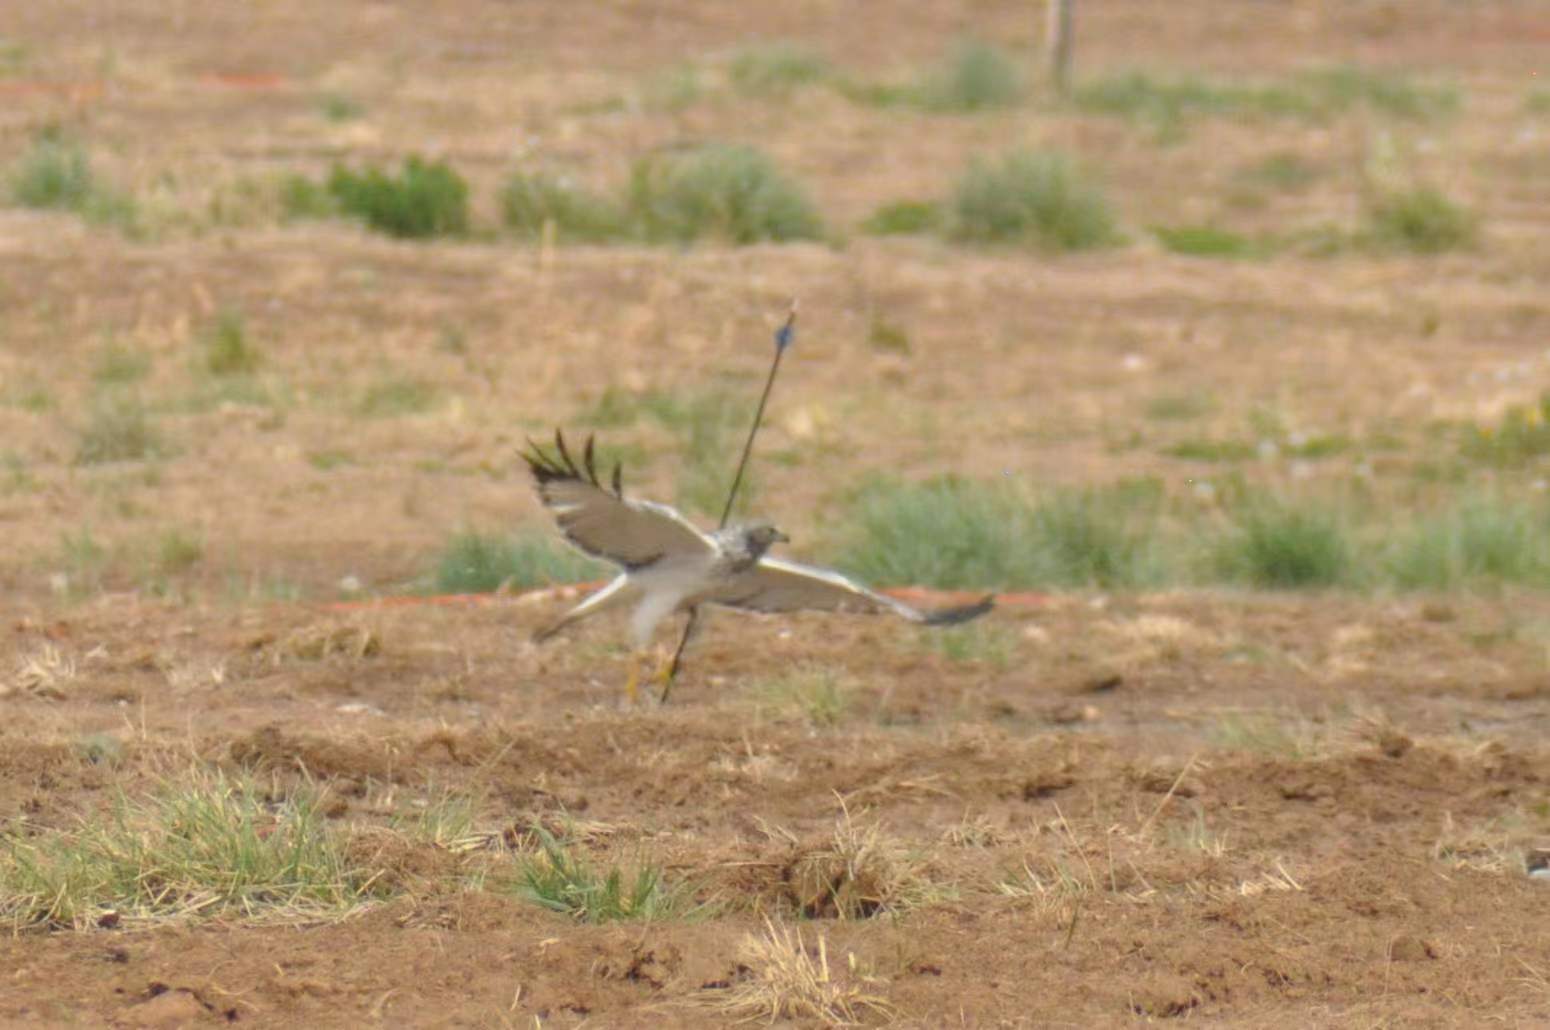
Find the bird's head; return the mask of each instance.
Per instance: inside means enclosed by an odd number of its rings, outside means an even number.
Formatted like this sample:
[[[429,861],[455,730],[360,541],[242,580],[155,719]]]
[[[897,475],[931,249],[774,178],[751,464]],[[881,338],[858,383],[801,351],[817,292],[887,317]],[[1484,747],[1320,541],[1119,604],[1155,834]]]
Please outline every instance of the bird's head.
[[[759,522],[746,525],[741,530],[742,539],[747,552],[755,560],[761,557],[777,542],[789,542],[790,537],[769,523]]]

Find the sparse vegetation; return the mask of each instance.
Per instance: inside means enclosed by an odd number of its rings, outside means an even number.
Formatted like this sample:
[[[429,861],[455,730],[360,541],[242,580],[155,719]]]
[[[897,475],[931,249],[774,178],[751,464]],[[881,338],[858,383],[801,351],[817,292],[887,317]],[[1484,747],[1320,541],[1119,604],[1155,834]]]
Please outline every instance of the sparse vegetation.
[[[1286,151],[1279,151],[1241,169],[1235,174],[1235,179],[1242,184],[1285,192],[1301,190],[1311,185],[1321,174],[1320,168],[1297,153]]]
[[[528,174],[517,172],[508,178],[501,195],[503,217],[507,227],[526,239],[539,239],[548,230],[558,242],[603,242],[627,236],[629,229],[625,213],[611,201],[572,184],[564,179],[542,174]]]
[[[425,413],[433,407],[437,398],[437,391],[431,384],[417,377],[392,375],[385,375],[367,388],[361,397],[357,409],[361,416],[369,418],[392,418]]]
[[[746,48],[734,55],[728,69],[730,80],[736,91],[751,96],[784,96],[799,87],[823,82],[832,75],[832,68],[825,58],[800,43],[792,41],[774,41],[759,46]]]
[[[1378,113],[1414,120],[1424,120],[1452,114],[1462,105],[1458,90],[1448,85],[1422,85],[1404,75],[1353,65],[1335,65],[1315,69],[1299,74],[1298,81],[1326,106],[1338,112],[1357,106],[1364,106]]]
[[[1063,154],[1047,151],[1012,151],[997,161],[976,160],[956,184],[949,217],[949,235],[956,240],[977,243],[1021,243],[1055,251],[1074,251],[1104,246],[1116,242],[1119,234],[1106,198],[1074,163]]]
[[[1280,81],[1213,81],[1190,75],[1160,75],[1144,71],[1129,71],[1096,79],[1078,86],[1073,99],[1079,109],[1125,118],[1150,127],[1162,142],[1176,142],[1184,136],[1190,119],[1199,116],[1282,118],[1322,120],[1360,106],[1385,115],[1418,120],[1450,113],[1459,107],[1458,92],[1447,86],[1419,86],[1405,77],[1352,66],[1336,66],[1307,70]]]
[[[80,429],[75,458],[77,464],[86,465],[122,461],[139,461],[157,457],[165,453],[166,447],[161,434],[138,397],[128,393],[113,391],[98,396],[93,403],[88,423]]]
[[[1509,407],[1496,426],[1465,426],[1460,449],[1465,457],[1501,468],[1521,467],[1550,455],[1550,393],[1542,395],[1535,405]]]
[[[51,830],[32,836],[0,835],[0,918],[17,930],[33,927],[85,928],[110,916],[116,922],[215,915],[233,909],[252,917],[307,918],[343,914],[372,897],[371,875],[349,863],[342,838],[325,824],[317,795],[299,790],[276,799],[251,780],[198,771],[180,782],[167,782],[149,799],[119,796],[111,813],[85,818],[77,828]]]
[[[144,379],[151,371],[152,363],[150,355],[142,349],[125,346],[110,340],[97,354],[92,371],[92,379],[100,385],[109,386],[131,385]]]
[[[400,238],[424,238],[462,235],[468,228],[468,189],[464,180],[447,162],[408,157],[396,177],[375,167],[355,172],[342,165],[334,166],[326,187],[343,213],[360,219],[371,228]]]
[[[533,533],[507,537],[463,531],[451,539],[437,560],[432,583],[436,593],[485,593],[504,588],[520,589],[595,579],[604,571],[602,566],[559,542],[549,533]]]
[[[1380,247],[1423,254],[1434,254],[1469,246],[1475,239],[1477,228],[1476,216],[1434,188],[1424,187],[1407,190],[1384,192],[1370,200],[1366,209],[1367,230],[1372,240]]]
[[[1550,544],[1545,543],[1548,520],[1542,512],[1492,496],[1466,501],[1414,523],[1394,542],[1388,563],[1396,585],[1406,589],[1446,590],[1482,583],[1520,583],[1540,586],[1550,581]]]
[[[954,662],[974,662],[983,663],[993,669],[1002,670],[1010,667],[1016,654],[1016,636],[1004,627],[984,621],[977,621],[968,625],[948,627],[931,632],[924,640],[929,649]]]
[[[1227,750],[1246,751],[1292,759],[1307,758],[1317,753],[1321,743],[1312,726],[1304,720],[1288,715],[1277,715],[1265,712],[1227,712],[1221,714],[1210,729],[1209,737],[1214,746]]]
[[[1254,239],[1233,231],[1210,225],[1185,225],[1181,226],[1154,226],[1151,231],[1165,249],[1173,253],[1199,257],[1240,258],[1260,257],[1269,254],[1272,248],[1267,240]]]
[[[880,236],[921,234],[939,229],[941,222],[941,205],[933,201],[920,201],[906,200],[886,204],[879,208],[860,225],[861,230],[867,234]]]
[[[819,238],[822,231],[821,219],[805,191],[779,169],[765,153],[747,145],[713,144],[682,152],[660,154],[636,163],[629,188],[629,209],[647,240],[685,243],[698,239],[715,239],[734,244]]]
[[[811,725],[818,728],[831,728],[839,723],[851,707],[853,689],[836,670],[820,666],[804,666],[776,677],[756,682],[753,691],[758,698],[779,708],[792,709],[802,714]]]

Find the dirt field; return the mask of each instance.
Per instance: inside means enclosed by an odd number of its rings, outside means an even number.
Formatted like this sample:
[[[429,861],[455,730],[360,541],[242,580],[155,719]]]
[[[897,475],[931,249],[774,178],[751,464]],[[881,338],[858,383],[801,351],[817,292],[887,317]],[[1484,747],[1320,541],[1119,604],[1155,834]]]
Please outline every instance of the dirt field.
[[[412,596],[454,532],[545,525],[516,450],[526,435],[586,424],[613,395],[717,391],[753,402],[769,356],[769,333],[799,297],[802,321],[761,438],[756,505],[811,555],[836,537],[846,489],[872,472],[919,480],[945,472],[1078,487],[1152,475],[1183,497],[1229,473],[1177,454],[1186,440],[1237,438],[1271,412],[1288,437],[1355,441],[1328,461],[1244,460],[1230,474],[1268,488],[1318,492],[1361,480],[1378,503],[1424,507],[1486,487],[1536,494],[1544,469],[1436,471],[1441,425],[1485,424],[1550,388],[1550,103],[1542,100],[1550,26],[1537,2],[1083,2],[1079,75],[1140,67],[1214,75],[1289,75],[1320,61],[1402,70],[1457,88],[1463,110],[1431,122],[1352,111],[1324,121],[1198,117],[1171,143],[1126,120],[1043,102],[962,115],[870,106],[825,86],[751,97],[717,84],[731,53],[764,39],[800,40],[852,75],[895,81],[934,61],[959,31],[1032,54],[1042,19],[1030,3],[558,3],[261,5],[53,3],[0,8],[0,165],[10,167],[49,126],[87,142],[99,176],[139,199],[144,224],[132,234],[67,213],[0,207],[0,572],[9,628],[0,651],[0,830],[7,847],[72,828],[199,771],[256,777],[278,798],[311,789],[374,893],[345,913],[109,913],[0,936],[0,1025],[715,1026],[777,1012],[782,1025],[1106,1026],[1173,1019],[1268,1027],[1550,1025],[1550,884],[1524,868],[1550,831],[1550,598],[1528,590],[1266,594],[1222,589],[1018,595],[951,646],[891,620],[712,616],[669,706],[621,704],[623,625],[603,619],[543,648],[528,638],[564,601],[549,594],[436,601]],[[811,188],[832,239],[748,247],[528,246],[497,233],[496,189],[525,160],[560,168],[599,188],[623,181],[641,154],[710,138],[759,144]],[[968,158],[1013,144],[1058,146],[1097,168],[1131,241],[1071,257],[861,234],[854,227],[886,201],[944,196]],[[1480,242],[1441,256],[1352,251],[1231,261],[1168,254],[1147,227],[1228,222],[1244,232],[1353,221],[1384,160],[1477,210]],[[283,224],[243,184],[412,153],[446,157],[471,181],[478,231],[459,241],[396,242],[340,220]],[[671,918],[591,924],[537,906],[509,886],[541,826],[600,868],[654,863],[694,904]],[[599,429],[638,495],[672,499],[679,438],[649,420]],[[158,441],[135,461],[82,461],[93,410],[121,388],[144,400]],[[240,393],[218,391],[194,366],[203,333],[234,309],[263,362]],[[1242,170],[1291,151],[1319,170],[1308,187],[1234,201]],[[802,1010],[774,955],[816,968],[828,1011]],[[404,830],[451,798],[468,817],[456,834]],[[688,61],[709,83],[682,103],[652,99]]]

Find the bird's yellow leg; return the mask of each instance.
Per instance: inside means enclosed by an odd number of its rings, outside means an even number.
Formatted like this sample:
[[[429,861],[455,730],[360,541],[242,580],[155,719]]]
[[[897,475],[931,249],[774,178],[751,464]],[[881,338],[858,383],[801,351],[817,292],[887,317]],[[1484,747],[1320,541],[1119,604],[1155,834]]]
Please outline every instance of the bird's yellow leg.
[[[630,651],[628,676],[625,686],[625,691],[627,702],[633,705],[638,700],[641,665],[641,653],[634,651]]]
[[[659,688],[665,688],[672,671],[673,655],[671,649],[658,645],[653,651],[656,667],[650,680]]]

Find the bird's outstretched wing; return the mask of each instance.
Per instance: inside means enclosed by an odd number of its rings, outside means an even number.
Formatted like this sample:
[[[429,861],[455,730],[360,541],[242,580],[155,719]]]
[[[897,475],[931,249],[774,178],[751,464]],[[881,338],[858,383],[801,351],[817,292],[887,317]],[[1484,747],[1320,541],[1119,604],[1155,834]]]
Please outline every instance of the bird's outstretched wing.
[[[923,611],[870,589],[835,571],[765,557],[753,567],[729,580],[706,599],[711,603],[760,612],[784,612],[802,610],[838,611],[871,614],[895,614],[913,622],[929,625],[952,625],[969,621],[989,611],[994,605],[994,595],[989,595],[974,604]]]
[[[715,551],[715,543],[672,508],[647,501],[625,499],[622,493],[621,468],[616,463],[609,486],[604,487],[596,472],[593,438],[588,437],[579,466],[570,453],[562,434],[556,430],[553,455],[529,440],[529,451],[523,455],[533,473],[540,499],[555,517],[562,534],[578,549],[631,571],[648,566],[666,556]]]

